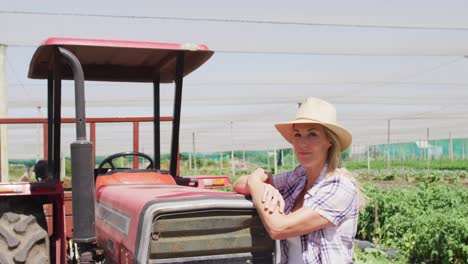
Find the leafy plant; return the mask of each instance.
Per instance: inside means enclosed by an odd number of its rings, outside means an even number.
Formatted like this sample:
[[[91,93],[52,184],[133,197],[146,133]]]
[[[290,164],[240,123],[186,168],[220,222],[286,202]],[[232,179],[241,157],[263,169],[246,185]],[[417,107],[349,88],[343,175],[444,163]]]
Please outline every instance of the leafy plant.
[[[416,187],[389,189],[391,190],[382,189],[370,184],[364,186],[371,201],[365,211],[360,214],[358,233],[359,238],[376,242],[390,248],[398,248],[401,255],[412,262],[457,263],[465,263],[468,258],[468,248],[467,244],[468,238],[468,207],[468,191],[463,187],[457,187],[438,184],[421,183]]]

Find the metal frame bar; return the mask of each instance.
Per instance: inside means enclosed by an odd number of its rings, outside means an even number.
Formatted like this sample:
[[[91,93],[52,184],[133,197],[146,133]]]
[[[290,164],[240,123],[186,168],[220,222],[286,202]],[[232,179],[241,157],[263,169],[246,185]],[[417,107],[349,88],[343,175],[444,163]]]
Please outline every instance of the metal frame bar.
[[[60,128],[61,122],[60,121],[61,112],[61,56],[57,48],[53,55],[53,63],[51,66],[51,71],[49,76],[48,91],[48,150],[50,150],[48,154],[48,159],[49,177],[51,174],[54,180],[59,181],[60,179]]]
[[[96,147],[95,149],[96,143],[96,122],[89,122],[90,126],[90,140],[93,145],[93,156],[92,160],[95,161],[96,159]]]
[[[47,122],[44,122],[43,125],[43,157],[46,161],[47,160],[48,152],[48,144],[46,144],[48,139],[48,126]]]
[[[137,122],[133,122],[133,151],[135,152],[139,152],[139,123]],[[134,156],[133,159],[133,168],[138,170],[139,160],[138,156]]]
[[[160,146],[161,142],[160,136],[161,132],[160,125],[161,118],[160,113],[160,73],[158,72],[153,82],[153,115],[154,121],[153,119],[154,134],[153,132],[154,140],[154,157],[155,169],[160,170],[161,164],[161,151]]]
[[[171,150],[170,173],[173,177],[177,177],[177,161],[179,153],[178,151],[179,143],[180,120],[181,112],[181,106],[182,92],[183,80],[184,58],[184,53],[180,51],[177,55],[177,60],[175,76],[175,89],[174,108],[172,133]]]
[[[53,166],[53,175],[55,180],[60,181],[60,166],[61,144],[61,73],[59,69],[55,75],[54,82],[54,102],[53,100],[54,107],[54,111],[53,109],[54,114],[53,127],[54,131],[53,135],[54,139]],[[60,70],[60,59],[56,65]]]

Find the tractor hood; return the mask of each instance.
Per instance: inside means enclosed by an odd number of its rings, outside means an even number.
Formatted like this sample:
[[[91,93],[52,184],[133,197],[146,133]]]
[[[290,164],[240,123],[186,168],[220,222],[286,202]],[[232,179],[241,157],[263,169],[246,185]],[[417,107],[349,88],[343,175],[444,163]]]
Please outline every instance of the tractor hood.
[[[126,184],[106,185],[98,189],[96,198],[99,205],[108,206],[122,212],[132,215],[138,214],[144,206],[153,201],[159,201],[179,199],[186,199],[213,197],[236,197],[236,199],[241,198],[245,200],[244,196],[235,193],[189,187],[172,184]]]
[[[97,194],[96,217],[96,230],[99,244],[116,262],[149,263],[176,263],[181,261],[187,263],[197,260],[209,258],[216,261],[221,261],[225,259],[252,260],[256,258],[262,258],[271,259],[274,248],[274,243],[264,229],[252,203],[242,195],[227,192],[217,191],[174,185],[153,184],[155,185],[110,185],[99,188]],[[124,251],[127,259],[121,259]]]

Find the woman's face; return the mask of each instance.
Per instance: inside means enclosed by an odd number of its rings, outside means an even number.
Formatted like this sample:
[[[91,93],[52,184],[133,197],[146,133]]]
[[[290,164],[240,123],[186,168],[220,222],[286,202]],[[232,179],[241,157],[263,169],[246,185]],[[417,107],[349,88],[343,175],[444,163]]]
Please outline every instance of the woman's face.
[[[295,124],[293,127],[293,137],[292,142],[294,149],[296,155],[300,163],[306,168],[318,166],[322,166],[326,162],[328,151],[331,145],[330,141],[327,137],[324,130],[323,126],[316,124]]]

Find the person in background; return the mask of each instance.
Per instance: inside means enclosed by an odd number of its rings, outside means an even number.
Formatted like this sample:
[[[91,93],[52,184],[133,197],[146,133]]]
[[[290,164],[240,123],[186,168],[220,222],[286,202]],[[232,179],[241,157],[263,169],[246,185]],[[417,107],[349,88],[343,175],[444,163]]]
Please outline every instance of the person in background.
[[[35,174],[36,179],[38,182],[47,180],[48,178],[49,180],[48,173],[48,164],[47,160],[38,160],[35,165],[33,170]]]
[[[341,153],[352,143],[352,135],[347,130],[336,123],[336,111],[333,105],[323,100],[311,97],[302,104],[296,116],[295,120],[274,125],[280,133],[293,147],[295,154],[300,164],[293,171],[272,175],[259,168],[249,175],[241,176],[235,183],[233,187],[236,192],[246,195],[250,195],[266,229],[271,237],[276,240],[281,240],[281,263],[352,263],[353,248],[357,227],[359,209],[365,206],[365,196],[354,177],[341,165]]]

